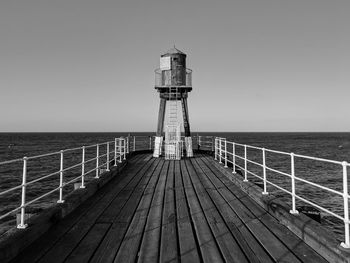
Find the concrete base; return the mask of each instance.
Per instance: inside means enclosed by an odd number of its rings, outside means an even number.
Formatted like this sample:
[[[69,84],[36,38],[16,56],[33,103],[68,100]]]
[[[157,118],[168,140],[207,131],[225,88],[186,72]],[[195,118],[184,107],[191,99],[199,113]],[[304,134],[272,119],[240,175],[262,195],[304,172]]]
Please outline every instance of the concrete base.
[[[185,142],[186,152],[186,156],[189,157],[193,157],[192,139],[191,137],[185,137]]]
[[[19,214],[16,214],[16,226],[17,224],[18,228],[23,229],[27,227],[27,224],[23,225],[25,226],[20,226],[21,216],[20,212]],[[24,221],[26,222],[29,218],[33,216],[34,214],[29,213],[25,213],[24,216]]]
[[[162,147],[163,137],[155,137],[154,146],[153,158],[154,157],[158,158],[157,157],[161,156],[162,151]]]

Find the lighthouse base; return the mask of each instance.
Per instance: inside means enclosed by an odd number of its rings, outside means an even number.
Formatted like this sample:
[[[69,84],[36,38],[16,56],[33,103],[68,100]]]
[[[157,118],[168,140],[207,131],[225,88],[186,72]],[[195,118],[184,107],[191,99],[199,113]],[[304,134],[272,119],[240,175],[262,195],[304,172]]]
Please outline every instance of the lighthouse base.
[[[186,152],[186,156],[189,157],[193,157],[192,141],[192,138],[190,137],[185,137],[185,142]]]
[[[162,147],[163,137],[155,137],[154,148],[153,157],[159,157],[161,155],[162,151]]]

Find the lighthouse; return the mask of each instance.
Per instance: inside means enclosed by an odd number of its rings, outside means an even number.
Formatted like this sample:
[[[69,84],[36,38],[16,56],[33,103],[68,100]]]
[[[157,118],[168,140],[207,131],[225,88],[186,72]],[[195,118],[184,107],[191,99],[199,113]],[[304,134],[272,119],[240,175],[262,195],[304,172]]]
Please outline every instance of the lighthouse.
[[[155,70],[155,88],[158,92],[160,97],[160,102],[156,135],[153,156],[158,157],[164,153],[165,159],[180,159],[185,149],[187,157],[193,157],[192,142],[190,128],[188,108],[187,100],[188,94],[192,89],[192,70],[186,68],[186,54],[174,47],[161,55],[159,68]],[[181,123],[183,123],[184,137],[181,136]]]

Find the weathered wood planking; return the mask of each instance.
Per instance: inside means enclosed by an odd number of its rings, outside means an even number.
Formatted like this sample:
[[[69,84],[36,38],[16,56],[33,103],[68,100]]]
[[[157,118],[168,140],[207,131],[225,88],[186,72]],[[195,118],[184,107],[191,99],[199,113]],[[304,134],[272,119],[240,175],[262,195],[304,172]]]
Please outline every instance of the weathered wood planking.
[[[147,220],[144,234],[142,239],[138,261],[141,262],[157,262],[159,257],[160,246],[160,242],[162,222],[162,218],[164,199],[165,188],[168,170],[169,162],[165,162],[162,169],[161,173],[153,199],[151,205],[149,213]]]
[[[207,171],[207,175],[208,174],[216,175],[217,179],[221,180],[221,181],[230,192],[246,207],[246,211],[250,210],[249,211],[253,214],[263,223],[265,228],[267,229],[279,239],[282,244],[288,248],[300,261],[313,262],[327,262],[326,260],[313,250],[294,234],[281,224],[272,216],[268,213],[260,206],[255,203],[248,195],[243,192],[217,169],[213,166],[208,166],[207,164],[209,160],[208,157],[197,158],[197,160],[203,170]],[[219,183],[219,188],[223,185]]]
[[[193,168],[190,174],[196,192],[199,198],[201,205],[210,227],[218,244],[222,254],[226,262],[248,262],[246,257],[242,251],[239,245],[232,235],[218,211],[199,179],[199,177],[204,178],[205,176],[196,162],[192,160]]]
[[[96,251],[92,260],[94,262],[113,262],[120,246],[131,221],[135,211],[143,194],[143,192],[149,181],[154,171],[159,164],[159,160],[153,162],[149,162],[149,167],[140,173],[141,179],[138,184],[133,184],[129,189],[132,193],[121,210],[118,212],[117,216],[113,217],[112,221],[113,221],[112,229],[107,234],[101,244]]]
[[[176,223],[175,201],[174,192],[174,161],[170,161],[169,167],[165,189],[165,192],[162,225],[160,251],[160,262],[177,262],[178,260],[177,232]]]
[[[179,243],[180,251],[180,258],[181,262],[200,262],[200,258],[198,252],[198,248],[196,242],[195,233],[191,223],[191,218],[189,214],[189,209],[185,194],[184,189],[181,170],[180,165],[180,161],[175,161],[175,194],[176,198],[175,202],[177,219],[178,237],[180,241]]]
[[[202,209],[199,202],[196,194],[193,188],[189,173],[189,172],[194,170],[184,162],[181,167],[183,178],[184,187],[190,210],[190,214],[194,223],[194,227],[200,248],[200,252],[202,256],[204,262],[222,262],[223,260],[222,256],[218,247],[215,239],[211,231]]]
[[[161,161],[158,165],[153,174],[145,190],[141,200],[137,209],[133,217],[132,221],[124,238],[124,240],[119,249],[116,257],[114,261],[117,262],[135,262],[137,257],[140,244],[144,231],[145,224],[147,219],[151,203],[160,174],[164,161]]]
[[[222,197],[219,192],[212,183],[209,178],[203,177],[202,181],[212,199],[216,205],[220,213],[223,217],[228,227],[235,238],[244,252],[250,262],[273,262],[268,254],[258,242],[255,238],[250,232],[245,225],[232,210],[228,203]],[[205,169],[202,171],[206,172],[205,166],[199,162],[200,167]]]

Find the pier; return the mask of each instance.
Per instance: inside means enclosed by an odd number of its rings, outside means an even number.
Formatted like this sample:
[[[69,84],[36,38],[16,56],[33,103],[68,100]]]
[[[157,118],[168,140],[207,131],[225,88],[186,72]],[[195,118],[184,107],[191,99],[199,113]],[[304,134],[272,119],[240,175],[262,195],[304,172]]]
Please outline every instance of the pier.
[[[198,154],[193,158],[176,161],[152,158],[150,154],[139,154],[133,156],[123,172],[81,205],[77,210],[57,224],[15,258],[13,262],[165,262],[290,262],[328,262],[280,223],[227,178],[220,170],[212,157]]]
[[[286,205],[281,203],[271,193],[265,194],[263,189],[245,179],[246,173],[233,159],[229,159],[228,141],[218,138],[203,137],[192,140],[203,150],[196,150],[194,157],[177,160],[167,160],[163,157],[156,158],[152,157],[152,138],[119,138],[114,141],[116,147],[108,147],[107,158],[98,152],[95,161],[105,157],[108,162],[96,161],[96,170],[102,166],[110,168],[100,176],[67,196],[59,195],[59,202],[51,209],[23,222],[7,237],[0,240],[1,262],[319,262],[349,262],[349,251],[341,246],[329,231],[313,220],[302,214],[292,213]],[[95,174],[94,170],[77,177],[79,182],[88,177],[87,173]],[[82,147],[84,155],[86,149],[92,146]],[[83,158],[85,164],[92,160]],[[235,165],[228,168],[229,161]],[[94,145],[97,149],[101,149],[101,145]],[[62,187],[68,186],[59,182]],[[21,224],[26,226],[23,230]]]

